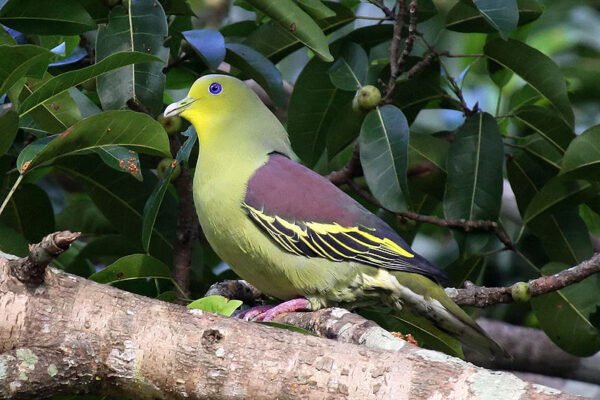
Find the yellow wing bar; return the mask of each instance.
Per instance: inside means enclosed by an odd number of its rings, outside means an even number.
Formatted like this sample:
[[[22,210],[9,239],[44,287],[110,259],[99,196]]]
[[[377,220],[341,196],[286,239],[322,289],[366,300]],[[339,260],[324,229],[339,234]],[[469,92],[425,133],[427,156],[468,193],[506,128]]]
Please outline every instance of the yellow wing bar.
[[[297,221],[291,222],[278,216],[269,216],[262,211],[244,203],[243,206],[257,226],[266,231],[272,239],[288,252],[307,257],[320,257],[335,261],[354,261],[378,267],[404,270],[411,267],[409,260],[415,255],[390,239],[377,236],[377,232],[373,229],[361,227],[344,227],[336,223],[324,223]]]

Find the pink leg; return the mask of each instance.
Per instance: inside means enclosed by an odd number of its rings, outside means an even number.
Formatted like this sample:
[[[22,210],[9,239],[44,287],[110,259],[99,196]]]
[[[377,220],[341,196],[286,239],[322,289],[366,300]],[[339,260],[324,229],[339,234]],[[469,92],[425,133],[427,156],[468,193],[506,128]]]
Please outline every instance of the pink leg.
[[[262,305],[258,306],[252,307],[237,314],[235,317],[246,321],[250,321],[254,319],[256,317],[266,312],[270,309],[274,308],[276,306],[270,305]]]
[[[259,315],[254,318],[254,321],[262,321],[266,322],[271,321],[277,316],[281,314],[304,310],[305,311],[311,310],[310,303],[307,299],[303,298],[296,298],[298,299],[293,299],[280,304]]]

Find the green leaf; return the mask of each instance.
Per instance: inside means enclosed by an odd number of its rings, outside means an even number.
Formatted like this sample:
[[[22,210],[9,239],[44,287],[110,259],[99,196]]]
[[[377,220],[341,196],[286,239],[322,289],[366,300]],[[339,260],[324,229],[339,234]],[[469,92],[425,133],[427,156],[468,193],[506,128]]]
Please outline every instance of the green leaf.
[[[255,50],[245,45],[237,43],[227,43],[226,48],[227,52],[226,61],[234,67],[240,70],[246,76],[255,80],[269,95],[275,104],[279,107],[284,106],[285,96],[282,78],[280,72],[270,60]]]
[[[321,0],[295,0],[296,3],[309,15],[316,20],[333,17],[336,15],[335,12],[323,4]]]
[[[522,149],[540,161],[546,167],[555,174],[559,172],[562,158],[562,153],[540,136],[536,134],[532,134],[518,140],[518,142],[523,142]]]
[[[484,52],[486,56],[517,74],[539,93],[549,100],[569,126],[573,126],[574,122],[573,111],[568,97],[566,83],[563,75],[558,66],[548,57],[539,51],[522,42],[510,39],[506,41],[499,39],[488,41],[484,48]]]
[[[450,287],[454,287],[459,288],[464,286],[465,281],[469,281],[477,284],[481,276],[486,264],[486,259],[480,255],[473,255],[465,259],[462,257],[455,261],[445,268],[445,270],[448,274],[450,283]]]
[[[565,176],[559,176],[551,179],[535,194],[527,208],[524,215],[524,222],[528,223],[539,217],[556,212],[558,210],[579,205],[594,196],[597,192],[598,187],[589,182],[581,180],[575,180]]]
[[[27,183],[21,184],[10,200],[0,218],[0,223],[15,230],[31,243],[37,243],[46,235],[55,231],[54,212],[49,198],[45,191],[36,185]]]
[[[162,70],[166,63],[169,53],[168,49],[162,45],[167,34],[167,19],[161,4],[157,1],[128,1],[128,10],[121,6],[112,7],[109,17],[108,24],[99,28],[96,43],[96,56],[97,62],[102,60],[115,53],[122,52],[140,52],[154,55],[164,62],[151,62],[130,66],[99,76],[97,80],[97,92],[104,109],[119,109],[125,106],[130,99],[142,104],[154,114],[161,112],[163,107],[162,99],[165,80],[165,76]]]
[[[0,23],[10,27],[20,32],[32,34],[47,35],[54,35],[58,34],[67,35],[73,35],[96,29],[96,24],[86,10],[79,2],[70,0],[55,0],[49,1],[27,0],[8,0],[0,11]]]
[[[564,153],[570,143],[575,137],[573,130],[568,124],[553,111],[539,106],[531,105],[526,105],[516,110],[513,115],[518,120],[530,128],[562,153]]]
[[[516,29],[519,18],[519,12],[516,0],[473,0],[473,4],[477,7],[479,11],[484,18],[493,28],[499,32],[501,37],[505,39],[512,31]]]
[[[342,90],[355,91],[361,88],[366,82],[368,63],[368,56],[362,47],[354,43],[344,43],[341,51],[334,64],[330,67],[329,72],[330,78],[333,85]]]
[[[86,81],[127,65],[149,62],[162,61],[153,55],[136,52],[119,52],[111,55],[91,66],[67,72],[52,78],[46,81],[40,86],[29,96],[25,99],[21,105],[20,110],[21,115],[25,115],[33,109],[45,101],[50,100],[72,87]]]
[[[547,255],[551,260],[569,263],[577,263],[586,259],[593,253],[588,232],[585,225],[574,209],[568,209],[550,215],[546,218],[539,218],[530,222],[529,227],[534,234],[540,238]],[[523,215],[534,197],[538,194],[542,187],[554,176],[555,172],[547,168],[531,155],[518,149],[507,162],[507,175],[515,196],[519,210]]]
[[[142,233],[143,219],[143,209],[148,198],[156,186],[157,180],[154,174],[145,172],[143,181],[137,181],[129,175],[118,172],[97,161],[96,155],[64,158],[55,163],[55,169],[82,183],[94,203],[111,224],[142,251],[139,241]],[[163,200],[163,204],[153,228],[153,236],[150,248],[150,254],[168,263],[172,263],[173,242],[175,233],[176,215],[176,198],[167,192]]]
[[[394,212],[405,210],[407,205],[408,191],[407,177],[409,132],[408,123],[403,113],[396,107],[391,104],[371,110],[363,122],[359,138],[360,150],[360,158],[367,183],[371,192],[384,208]]]
[[[288,130],[293,149],[300,158],[309,166],[313,166],[321,156],[324,150],[329,132],[337,124],[340,113],[352,100],[354,93],[337,89],[331,82],[328,72],[330,64],[314,57],[304,68],[296,81],[289,105]]]
[[[105,164],[118,171],[128,173],[136,179],[138,180],[142,180],[141,168],[140,166],[139,155],[134,151],[122,146],[111,146],[107,147],[101,147],[95,150]]]
[[[591,180],[598,180],[600,169],[600,125],[596,125],[588,129],[580,135],[575,138],[568,147],[563,159],[561,174],[567,174]]]
[[[455,139],[450,146],[447,163],[447,171],[448,175],[444,200],[444,216],[449,219],[488,220],[497,220],[501,204],[502,186],[502,175],[504,148],[499,130],[495,119],[487,113],[478,113],[472,116],[468,117],[464,125],[458,129]]]
[[[258,51],[275,63],[302,46],[302,42],[298,37],[291,33],[287,27],[284,27],[276,22],[272,21],[262,25],[247,37],[244,43]],[[326,34],[330,33],[353,21],[355,17],[352,11],[341,4],[330,2],[324,3],[337,14],[335,17],[327,18],[317,21],[318,27]]]
[[[99,283],[110,284],[117,282],[128,280],[154,278],[171,280],[170,270],[168,266],[159,260],[151,256],[144,254],[133,254],[121,258],[112,264],[100,271],[91,275],[88,279],[92,280]]]
[[[103,216],[87,194],[80,192],[66,194],[64,207],[56,216],[56,230],[68,230],[80,232],[84,234],[90,234],[97,235],[115,232],[109,221]]]
[[[598,294],[598,287],[593,276],[555,292],[532,298],[532,308],[536,315],[542,328],[552,341],[564,350],[579,357],[591,356],[600,350],[600,332],[589,319],[600,306],[600,298]],[[544,275],[551,275],[568,268],[569,264],[551,263],[542,268]]]
[[[29,252],[28,251],[28,241],[20,234],[11,228],[7,226],[0,224],[0,251],[9,254],[21,257],[27,256]]]
[[[12,46],[3,44],[0,48],[0,58],[2,61],[0,68],[0,95],[5,93],[23,77],[34,77],[41,78],[44,74],[53,55],[52,53],[41,47],[32,45],[18,45]]]
[[[337,119],[335,123],[331,123],[326,134],[326,142],[327,154],[330,160],[331,159],[343,150],[355,140],[359,135],[362,123],[365,116],[362,112],[358,113],[352,108],[352,98],[348,98],[337,111]]]
[[[446,28],[453,31],[463,32],[472,33],[470,32],[491,33],[497,31],[498,27],[491,23],[475,5],[467,1],[459,1],[449,11],[446,18]],[[543,11],[537,0],[517,0],[518,16],[518,27],[532,22],[540,17]],[[511,18],[514,11],[511,0],[511,8],[509,13]],[[508,11],[503,10],[501,5],[498,13],[502,14]],[[497,4],[504,5],[504,1],[496,0]]]
[[[230,300],[222,296],[218,295],[211,295],[194,301],[187,305],[188,308],[193,309],[197,309],[209,312],[226,316],[231,316],[235,310],[241,306],[243,302],[239,300]]]
[[[11,110],[7,110],[0,113],[0,156],[2,156],[9,150],[13,143],[17,133],[19,125],[19,117],[17,113]]]
[[[267,0],[246,0],[246,1],[271,18],[298,40],[315,52],[321,59],[328,62],[333,61],[333,58],[329,50],[327,38],[321,29],[312,18],[291,0],[279,0],[275,2]]]
[[[440,170],[445,174],[446,170],[447,157],[450,144],[445,140],[430,135],[420,134],[411,134],[409,145],[409,150],[420,156],[422,160],[429,162]]]
[[[121,111],[110,111],[94,115],[78,122],[70,128],[53,139],[34,156],[27,146],[18,157],[17,167],[22,174],[42,164],[60,157],[96,150],[102,147],[111,145],[126,146],[140,152],[168,157],[170,153],[169,142],[163,127],[148,115],[131,111],[125,110]]]
[[[36,124],[28,127],[38,128],[48,133],[57,133],[62,132],[81,119],[81,114],[77,105],[69,92],[64,92],[51,99],[46,101],[39,106],[33,109],[28,115],[20,119],[24,123],[30,116]],[[28,96],[47,81],[52,79],[52,75],[46,73],[43,78],[39,80],[31,78],[25,84],[19,97],[20,102],[26,100]],[[25,129],[25,125],[20,127]]]
[[[90,239],[74,258],[72,261],[65,266],[65,271],[71,273],[84,277],[88,277],[97,272],[94,265],[107,265],[122,257],[140,252],[141,248],[134,246],[124,235],[116,234],[104,234],[102,235],[93,235]]]

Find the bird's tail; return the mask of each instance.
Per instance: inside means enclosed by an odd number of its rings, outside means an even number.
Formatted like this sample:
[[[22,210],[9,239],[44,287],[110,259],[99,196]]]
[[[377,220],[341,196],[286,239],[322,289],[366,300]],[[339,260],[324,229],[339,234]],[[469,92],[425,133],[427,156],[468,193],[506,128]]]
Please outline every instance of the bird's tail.
[[[437,328],[455,337],[464,345],[492,358],[512,358],[509,354],[497,343],[487,335],[485,331],[464,311],[446,295],[444,289],[427,278],[418,274],[403,272],[393,272],[401,286],[400,293],[396,293],[403,311],[408,311],[425,318],[432,322]]]

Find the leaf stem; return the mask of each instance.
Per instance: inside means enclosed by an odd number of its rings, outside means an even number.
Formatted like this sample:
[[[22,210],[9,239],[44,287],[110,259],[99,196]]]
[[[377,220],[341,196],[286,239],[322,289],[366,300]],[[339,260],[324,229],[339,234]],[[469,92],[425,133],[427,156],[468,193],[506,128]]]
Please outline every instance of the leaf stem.
[[[25,175],[21,174],[19,176],[13,185],[7,196],[0,207],[0,215],[2,214],[5,208],[16,190],[21,182],[24,176]]]

